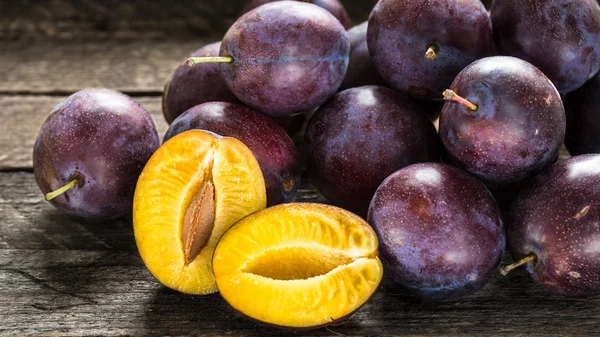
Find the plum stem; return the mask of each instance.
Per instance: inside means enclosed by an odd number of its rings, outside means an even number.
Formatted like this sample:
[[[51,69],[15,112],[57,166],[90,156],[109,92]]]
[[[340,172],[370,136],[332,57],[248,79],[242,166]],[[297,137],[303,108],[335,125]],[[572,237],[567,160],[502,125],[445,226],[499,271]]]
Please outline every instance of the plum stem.
[[[457,94],[452,90],[448,89],[443,92],[444,100],[457,102],[465,106],[471,110],[473,111],[477,111],[478,110],[478,106],[477,105],[462,97]]]
[[[70,182],[56,190],[45,195],[45,201],[49,201],[66,192],[75,186],[78,182],[77,178],[73,178]]]
[[[437,56],[438,49],[435,45],[431,44],[433,45],[429,45],[427,50],[425,54],[425,57],[430,60],[434,60]]]
[[[534,253],[530,253],[524,258],[509,265],[505,266],[500,269],[500,274],[504,276],[508,275],[511,271],[524,265],[533,262],[537,259],[537,257]]]
[[[193,66],[197,64],[204,63],[229,63],[233,62],[233,58],[228,56],[225,56],[221,57],[192,57],[187,59],[187,63],[189,66]]]

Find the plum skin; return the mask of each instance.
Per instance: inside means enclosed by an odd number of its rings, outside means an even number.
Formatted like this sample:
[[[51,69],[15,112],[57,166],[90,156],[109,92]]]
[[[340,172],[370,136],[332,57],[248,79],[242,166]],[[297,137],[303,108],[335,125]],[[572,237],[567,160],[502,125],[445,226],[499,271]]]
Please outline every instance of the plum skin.
[[[346,11],[343,5],[337,0],[313,0],[309,2],[320,7],[321,7],[329,12],[337,18],[343,26],[347,29],[351,25],[351,20]],[[257,7],[262,5],[281,0],[252,0],[247,3],[244,9],[244,13],[245,13]]]
[[[366,38],[367,34],[368,22],[364,22],[348,30],[348,35],[351,47],[348,67],[345,78],[340,89],[341,90],[368,85],[388,86],[378,73],[373,63],[369,52]]]
[[[165,134],[164,142],[178,134],[191,129],[200,129],[212,132],[222,136],[235,138],[241,141],[252,151],[262,170],[267,190],[267,203],[269,207],[277,204],[291,202],[295,195],[300,181],[300,171],[299,156],[292,141],[283,129],[267,117],[258,112],[240,104],[221,102],[210,102],[193,107],[177,118],[171,125]]]
[[[307,174],[317,189],[331,202],[361,215],[366,215],[369,203],[379,184],[390,174],[401,168],[414,163],[440,160],[440,143],[435,128],[421,108],[408,97],[391,89],[377,86],[365,86],[358,88],[353,88],[340,92],[327,103],[318,109],[309,122],[306,130],[304,149]]]
[[[507,233],[509,250],[515,262],[532,253],[536,254],[536,260],[532,263],[527,264],[527,270],[535,280],[548,291],[559,295],[575,297],[586,297],[600,295],[600,154],[589,154],[574,157],[558,162],[535,178],[522,190],[514,201],[507,216]]]
[[[492,27],[489,15],[482,3],[478,0],[430,0],[426,1],[400,0],[380,0],[370,14],[367,37],[368,45],[375,67],[386,82],[394,88],[415,98],[436,99],[441,100],[443,92],[462,69],[475,60],[491,55],[493,51],[493,40]],[[438,51],[436,58],[432,60],[425,57],[426,50],[433,45]]]
[[[568,94],[564,102],[566,110],[567,122],[567,127],[565,139],[565,144],[571,155],[576,155],[592,153],[600,153],[600,75],[597,75],[573,93]]]
[[[237,98],[247,105],[271,116],[279,117],[310,110],[322,104],[335,94],[344,79],[348,63],[350,45],[346,31],[339,21],[327,11],[315,5],[294,1],[276,1],[259,7],[247,13],[235,22],[226,34],[221,45],[220,56],[233,58],[231,63],[221,63],[221,70],[227,85]]]
[[[494,29],[494,38],[501,54],[514,56],[530,62],[537,67],[550,78],[561,93],[571,92],[579,87],[598,72],[600,68],[600,7],[597,0],[503,0],[494,2],[491,9],[491,17]]]
[[[169,124],[182,113],[196,105],[211,101],[238,102],[237,98],[231,92],[227,87],[221,75],[219,64],[206,64],[194,67],[189,66],[186,58],[178,67],[174,72],[171,78],[167,83],[163,92],[162,102],[163,112],[165,118]],[[221,42],[215,42],[202,47],[190,55],[190,57],[211,57],[218,56],[220,50]]]
[[[482,288],[493,276],[500,264],[505,246],[505,234],[500,212],[493,198],[485,186],[474,177],[463,171],[446,164],[434,163],[422,163],[406,167],[389,176],[377,190],[369,208],[368,221],[377,232],[380,242],[380,257],[387,271],[391,273],[395,280],[423,298],[438,301],[456,300],[472,294]]]
[[[73,216],[94,219],[117,218],[131,213],[135,187],[138,178],[148,160],[160,144],[156,129],[150,115],[135,101],[128,96],[108,89],[87,89],[73,94],[55,107],[41,127],[34,146],[33,156],[34,174],[42,193],[46,194],[68,183],[74,178],[79,178],[77,186],[50,201],[53,206]]]
[[[478,110],[473,112],[463,105],[452,101],[445,103],[440,118],[440,135],[445,148],[453,162],[473,174],[486,183],[499,186],[517,182],[533,175],[552,163],[557,158],[564,139],[566,124],[566,119],[563,104],[559,93],[547,77],[540,71],[529,63],[512,57],[497,56],[481,59],[471,64],[458,75],[450,88],[459,95],[478,105]]]

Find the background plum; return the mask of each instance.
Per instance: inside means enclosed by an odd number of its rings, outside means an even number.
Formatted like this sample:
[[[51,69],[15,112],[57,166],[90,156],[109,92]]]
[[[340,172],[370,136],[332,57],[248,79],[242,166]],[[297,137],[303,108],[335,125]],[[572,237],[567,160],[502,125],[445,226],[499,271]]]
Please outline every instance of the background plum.
[[[308,1],[304,0],[304,2],[308,2],[323,8],[330,12],[330,13],[336,17],[345,28],[349,28],[351,24],[351,20],[346,11],[343,5],[337,0],[312,0]],[[281,0],[250,0],[244,9],[244,13],[249,11],[257,7],[262,5]]]
[[[377,85],[386,86],[386,84],[380,76],[372,62],[366,39],[368,23],[367,21],[348,30],[348,35],[351,47],[348,67],[345,79],[342,84],[341,89],[345,89],[367,85]]]

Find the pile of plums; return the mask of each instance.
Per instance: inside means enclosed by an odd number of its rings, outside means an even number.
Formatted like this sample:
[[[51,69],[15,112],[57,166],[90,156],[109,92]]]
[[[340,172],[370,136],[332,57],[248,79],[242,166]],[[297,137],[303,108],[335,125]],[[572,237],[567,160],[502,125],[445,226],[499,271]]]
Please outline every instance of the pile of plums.
[[[249,1],[247,12],[235,22],[221,41],[199,48],[175,70],[163,93],[163,112],[170,126],[164,140],[194,128],[241,140],[254,154],[264,174],[268,206],[294,201],[302,166],[318,191],[332,203],[366,218],[377,234],[380,244],[379,254],[387,272],[400,283],[423,298],[442,301],[459,299],[480,290],[499,269],[506,246],[516,263],[500,268],[502,274],[524,265],[535,280],[551,292],[567,296],[600,295],[600,77],[600,7],[597,0],[495,0],[489,13],[480,0],[378,1],[368,21],[346,31],[350,21],[339,1],[261,1]],[[135,185],[143,166],[160,144],[148,114],[131,98],[102,88],[78,92],[56,107],[40,131],[34,150],[35,175],[40,187],[56,207],[79,217],[115,217],[129,214]],[[311,116],[305,127],[301,157],[291,139],[307,116]],[[564,143],[574,157],[556,162]],[[433,122],[439,115],[439,134]]]

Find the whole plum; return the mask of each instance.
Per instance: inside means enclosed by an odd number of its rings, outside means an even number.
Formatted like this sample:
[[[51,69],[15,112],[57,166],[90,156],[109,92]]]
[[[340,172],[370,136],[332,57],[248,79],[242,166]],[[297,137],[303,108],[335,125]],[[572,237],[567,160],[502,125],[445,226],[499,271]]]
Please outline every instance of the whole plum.
[[[440,160],[440,143],[435,128],[423,110],[408,97],[385,87],[365,86],[358,88],[353,88],[340,92],[324,105],[318,109],[309,122],[306,130],[304,148],[307,173],[317,189],[331,202],[353,211],[360,215],[366,215],[369,203],[376,189],[385,178],[400,168],[416,163]]]
[[[138,177],[147,161],[159,146],[158,135],[150,115],[136,102],[128,96],[118,92],[106,89],[88,89],[73,94],[55,107],[42,126],[35,142],[33,156],[34,174],[42,193],[47,194],[66,186],[71,188],[49,200],[53,206],[71,215],[88,218],[114,218],[124,216],[131,213],[135,187]]]
[[[516,264],[503,268],[504,274],[518,266],[525,264],[533,279],[550,292],[565,296],[584,297],[600,295],[600,154],[590,154],[570,158],[558,162],[531,181],[519,194],[513,203],[507,217],[507,233],[509,250]]]
[[[164,142],[178,134],[193,129],[200,129],[213,132],[222,136],[235,138],[241,141],[252,151],[262,170],[267,190],[267,202],[269,206],[292,201],[300,181],[300,167],[298,155],[292,141],[284,130],[267,117],[256,111],[242,105],[224,102],[210,102],[193,107],[177,118],[170,126],[164,138]]]
[[[561,93],[573,91],[581,86],[598,72],[600,68],[600,7],[596,0],[495,0],[491,9],[491,17],[494,29],[494,37],[499,53],[517,57],[531,63],[547,75]]]
[[[480,58],[490,56],[493,51],[493,43],[492,26],[488,12],[479,0],[429,0],[425,1],[393,0],[380,0],[372,11],[369,20],[367,38],[369,50],[376,68],[385,81],[395,89],[417,98],[442,99],[441,93],[448,87],[459,72],[470,63]]]
[[[370,205],[368,220],[377,233],[380,241],[380,257],[385,268],[396,280],[418,295],[427,299],[441,301],[456,300],[474,293],[483,287],[493,276],[501,262],[505,245],[505,235],[500,212],[495,201],[485,186],[474,177],[463,171],[446,164],[434,163],[423,163],[409,166],[398,171],[386,179],[377,190]]]
[[[162,103],[163,113],[168,123],[170,123],[181,114],[193,106],[207,102],[215,101],[234,102],[238,102],[237,98],[231,92],[227,87],[221,75],[219,64],[207,64],[200,67],[191,67],[184,61],[175,71],[170,79],[167,83],[163,92]],[[206,45],[194,52],[190,57],[214,57],[219,55],[221,42],[217,42]]]
[[[368,22],[365,22],[348,30],[348,35],[351,47],[348,67],[345,79],[344,80],[340,89],[346,89],[354,87],[358,87],[368,85],[376,85],[385,86],[387,85],[381,77],[374,66],[369,52],[366,38],[367,34]]]

